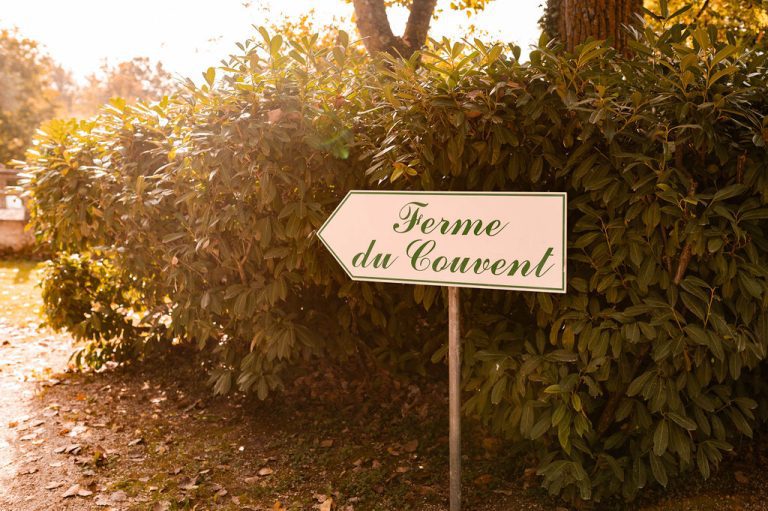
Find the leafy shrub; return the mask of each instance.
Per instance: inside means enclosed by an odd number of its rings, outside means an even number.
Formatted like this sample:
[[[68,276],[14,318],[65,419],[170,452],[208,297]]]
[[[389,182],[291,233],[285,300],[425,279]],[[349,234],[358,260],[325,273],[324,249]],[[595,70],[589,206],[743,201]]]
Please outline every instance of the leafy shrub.
[[[388,180],[395,186],[452,189],[508,189],[568,191],[569,197],[568,293],[564,296],[473,292],[466,312],[471,326],[464,339],[466,390],[474,391],[464,408],[513,438],[534,440],[540,452],[540,473],[549,491],[587,500],[618,492],[630,498],[652,479],[665,486],[671,476],[695,467],[707,478],[736,434],[751,435],[757,417],[766,418],[761,366],[768,346],[766,228],[768,188],[765,56],[740,50],[701,30],[689,34],[677,26],[662,34],[646,33],[646,45],[635,44],[636,59],[628,62],[595,43],[585,44],[573,60],[544,47],[532,52],[530,67],[495,58],[499,51],[476,44],[470,65],[460,43],[426,56],[429,73],[421,73],[413,62],[395,66],[391,82],[364,123],[376,130],[368,145],[373,155],[370,178]]]
[[[47,326],[57,330],[66,329],[77,339],[91,340],[74,353],[72,359],[79,366],[101,367],[105,362],[112,360],[124,360],[133,356],[134,343],[139,336],[138,316],[130,297],[129,287],[123,285],[115,269],[108,261],[95,259],[77,254],[61,254],[46,263],[42,283],[42,295]]]
[[[437,288],[351,282],[312,235],[349,188],[568,191],[569,200],[569,287],[566,296],[465,289],[464,382],[468,397],[464,409],[507,436],[526,442],[537,452],[544,487],[570,500],[598,500],[617,493],[629,499],[654,480],[665,487],[670,477],[695,468],[706,478],[738,435],[751,436],[754,427],[768,416],[763,383],[768,334],[768,186],[766,56],[719,41],[713,33],[673,24],[665,31],[639,34],[631,61],[591,41],[570,57],[545,44],[531,53],[530,63],[519,63],[519,48],[443,42],[408,61],[369,62],[341,33],[335,46],[320,47],[315,36],[287,42],[262,30],[261,42],[247,41],[222,69],[205,72],[206,83],[152,106],[111,105],[94,123],[41,134],[25,165],[38,238],[64,250],[99,251],[117,271],[119,281],[152,314],[170,314],[170,334],[219,355],[220,364],[211,375],[216,391],[253,390],[261,397],[281,386],[285,369],[305,359],[373,358],[406,371],[426,371],[445,355],[443,295]]]

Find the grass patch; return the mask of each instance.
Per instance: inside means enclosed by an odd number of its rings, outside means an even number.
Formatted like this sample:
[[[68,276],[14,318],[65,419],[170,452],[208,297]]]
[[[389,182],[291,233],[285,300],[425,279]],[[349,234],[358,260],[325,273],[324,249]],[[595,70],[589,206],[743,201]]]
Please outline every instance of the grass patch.
[[[27,326],[38,323],[40,319],[40,309],[42,305],[41,291],[37,284],[41,276],[42,263],[36,261],[16,260],[0,260],[0,323],[9,324],[15,326]]]

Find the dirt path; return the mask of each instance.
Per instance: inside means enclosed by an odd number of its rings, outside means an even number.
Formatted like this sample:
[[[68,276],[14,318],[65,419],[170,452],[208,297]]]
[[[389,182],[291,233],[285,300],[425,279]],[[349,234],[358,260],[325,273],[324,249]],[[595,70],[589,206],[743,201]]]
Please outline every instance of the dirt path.
[[[57,385],[62,383],[51,375],[65,370],[70,349],[69,339],[64,336],[39,332],[33,327],[14,327],[6,323],[0,323],[0,511],[52,508],[66,510],[88,509],[74,497],[62,498],[63,493],[80,479],[80,470],[62,455],[54,452],[60,446],[53,441],[56,429],[62,427],[59,407],[54,406],[42,408],[35,396],[46,386]],[[67,443],[67,434],[60,436],[59,444]],[[55,507],[49,505],[54,502],[58,502]]]

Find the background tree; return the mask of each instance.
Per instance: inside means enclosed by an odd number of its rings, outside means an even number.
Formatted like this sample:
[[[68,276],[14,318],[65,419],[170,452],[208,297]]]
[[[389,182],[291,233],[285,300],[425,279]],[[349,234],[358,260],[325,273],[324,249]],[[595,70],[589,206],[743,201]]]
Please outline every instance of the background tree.
[[[542,20],[543,28],[550,36],[561,40],[568,51],[572,51],[576,46],[589,38],[608,39],[619,49],[625,48],[628,35],[624,27],[640,23],[638,15],[643,12],[643,0],[548,0],[545,6],[545,14]],[[408,57],[426,42],[431,19],[435,15],[437,0],[351,0],[354,5],[357,27],[369,52],[374,53],[383,51]],[[403,36],[396,36],[391,28],[386,10],[390,5],[401,5],[411,9]],[[483,9],[491,0],[463,0],[449,2],[450,9],[465,10],[470,14]]]
[[[136,57],[130,60],[121,62],[113,66],[103,63],[99,73],[94,73],[87,78],[87,82],[78,93],[79,97],[70,114],[76,117],[88,117],[97,113],[102,106],[114,97],[120,97],[131,103],[138,100],[155,101],[174,89],[174,81],[171,75],[160,62],[153,63],[146,57]]]
[[[628,34],[624,27],[638,25],[645,13],[645,20],[658,27],[670,13],[680,22],[724,29],[740,36],[741,42],[751,46],[763,42],[768,23],[768,7],[761,0],[667,0],[600,0],[547,0],[541,28],[551,36],[561,41],[566,50],[570,51],[591,37],[598,39],[611,39],[616,48],[626,50]]]
[[[431,20],[434,15],[438,0],[351,0],[354,6],[357,28],[369,53],[387,52],[408,57],[414,52],[422,47],[426,42]],[[386,11],[387,7],[392,5],[401,5],[409,8],[410,12],[404,32],[402,36],[394,35]],[[482,10],[490,0],[458,0],[450,2],[450,8],[456,10],[465,10],[470,14],[474,11]]]
[[[0,33],[0,164],[6,164],[11,160],[21,158],[29,144],[34,133],[41,123],[55,117],[90,117],[112,98],[118,96],[130,103],[139,99],[152,101],[159,99],[173,89],[173,79],[160,63],[154,63],[144,56],[110,66],[104,63],[99,73],[89,76],[85,85],[78,84],[69,71],[56,63],[40,49],[36,41],[20,36],[16,30],[2,29]]]
[[[80,95],[81,88],[69,70],[58,64],[52,63],[49,75],[50,84],[57,93],[56,110],[55,117],[69,117],[76,106]]]
[[[21,158],[35,131],[41,122],[55,116],[58,92],[50,85],[49,79],[52,67],[51,59],[40,51],[36,42],[22,37],[14,30],[2,29],[0,33],[0,165],[12,159]]]

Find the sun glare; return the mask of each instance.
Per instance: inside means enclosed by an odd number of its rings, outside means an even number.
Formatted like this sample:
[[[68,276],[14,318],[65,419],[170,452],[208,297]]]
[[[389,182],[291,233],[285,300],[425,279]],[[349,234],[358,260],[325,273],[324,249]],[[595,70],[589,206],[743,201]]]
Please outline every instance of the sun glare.
[[[311,17],[316,26],[334,24],[353,30],[351,4],[342,0],[292,0],[288,2],[277,0],[246,1],[240,0],[224,0],[213,2],[198,0],[134,0],[128,4],[114,0],[73,0],[66,2],[54,0],[27,0],[23,2],[6,2],[0,19],[5,27],[15,25],[23,36],[38,40],[53,58],[80,80],[97,71],[104,62],[113,63],[141,56],[160,61],[174,74],[197,79],[207,67],[215,65],[235,49],[235,43],[251,36],[254,32],[252,25],[271,25],[286,17],[293,18],[312,11]],[[542,13],[539,0],[498,0],[489,4],[485,11],[469,19],[465,13],[452,11],[444,0],[438,3],[439,12],[430,33],[432,37],[461,38],[471,26],[490,38],[520,44],[524,49],[537,40],[539,33],[537,22]],[[391,8],[389,13],[393,29],[402,30],[408,13],[401,8]]]

